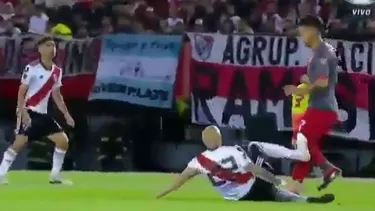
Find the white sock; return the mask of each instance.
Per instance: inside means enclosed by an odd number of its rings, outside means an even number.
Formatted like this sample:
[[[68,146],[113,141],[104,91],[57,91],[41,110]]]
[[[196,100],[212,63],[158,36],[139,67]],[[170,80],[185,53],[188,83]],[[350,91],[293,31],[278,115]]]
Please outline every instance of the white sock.
[[[51,172],[51,178],[54,179],[59,179],[59,175],[61,171],[63,165],[66,152],[66,150],[62,150],[62,149],[55,148],[55,150],[53,156],[53,164]]]
[[[262,151],[264,153],[269,157],[276,158],[287,158],[292,154],[292,150],[289,149],[280,145],[267,143],[259,142],[252,142],[249,144],[249,148],[252,145],[257,145]]]
[[[6,175],[9,169],[16,157],[17,156],[17,152],[10,148],[8,148],[4,153],[2,161],[0,165],[0,176],[2,176]]]

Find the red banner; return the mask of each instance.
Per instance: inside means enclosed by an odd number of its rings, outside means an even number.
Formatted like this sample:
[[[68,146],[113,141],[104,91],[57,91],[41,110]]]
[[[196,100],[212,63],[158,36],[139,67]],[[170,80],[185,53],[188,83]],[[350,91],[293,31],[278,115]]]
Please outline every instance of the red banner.
[[[210,98],[217,96],[235,99],[266,99],[275,101],[285,99],[285,95],[283,91],[282,87],[289,84],[298,84],[301,77],[306,71],[306,67],[260,67],[237,67],[230,65],[220,65],[212,63],[206,63],[193,60],[191,69],[192,85],[192,90],[195,95],[206,95],[205,97]],[[372,79],[368,75],[343,72],[339,74],[339,82],[336,88],[336,92],[340,101],[346,101],[354,106],[366,109],[368,109],[368,89],[369,83]]]
[[[100,55],[101,42],[99,38],[95,39],[73,40],[68,41],[56,38],[55,40],[57,47],[57,54],[54,62],[63,69],[64,74],[62,91],[65,98],[78,98],[87,99],[92,85],[95,79],[95,73],[97,69],[98,60]],[[36,41],[41,37],[39,35],[30,34],[22,37],[12,38],[0,37],[0,99],[9,98],[16,98],[21,75],[25,66],[30,62],[35,60],[39,57],[35,47]]]
[[[282,87],[288,84],[298,84],[301,76],[306,70],[307,57],[311,56],[311,51],[297,38],[277,36],[251,35],[236,35],[200,34],[191,33],[189,36],[193,49],[190,75],[192,100],[192,122],[199,124],[214,124],[224,127],[243,129],[247,127],[255,116],[269,115],[274,116],[276,124],[279,130],[287,130],[291,128],[291,107],[290,100],[285,97]],[[331,132],[335,135],[362,140],[373,140],[375,132],[371,124],[375,122],[375,98],[370,94],[375,87],[375,79],[372,74],[373,64],[371,59],[373,43],[364,42],[350,42],[335,40],[327,40],[336,48],[342,63],[343,71],[339,72],[338,84],[336,88],[336,95],[339,106],[339,118],[343,124]]]

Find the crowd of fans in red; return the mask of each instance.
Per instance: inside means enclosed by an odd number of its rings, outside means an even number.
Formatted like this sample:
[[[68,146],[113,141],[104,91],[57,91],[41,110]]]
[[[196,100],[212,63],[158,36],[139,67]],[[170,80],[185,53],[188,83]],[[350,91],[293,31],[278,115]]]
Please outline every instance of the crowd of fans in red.
[[[348,15],[351,10],[351,5],[342,0],[0,0],[0,33],[5,36],[15,36],[26,32],[41,33],[50,33],[63,36],[67,38],[84,38],[109,33],[182,33],[186,31],[221,33],[246,33],[250,34],[256,32],[295,35],[299,17],[310,14],[319,15],[326,22],[328,35],[345,39],[370,39],[375,32],[375,19],[355,17]]]

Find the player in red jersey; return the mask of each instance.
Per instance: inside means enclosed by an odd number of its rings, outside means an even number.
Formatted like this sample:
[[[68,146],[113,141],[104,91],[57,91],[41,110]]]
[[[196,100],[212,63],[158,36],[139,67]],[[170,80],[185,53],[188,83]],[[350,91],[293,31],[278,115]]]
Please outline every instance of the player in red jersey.
[[[64,160],[65,154],[68,148],[68,138],[56,121],[47,112],[48,103],[51,95],[55,103],[64,116],[68,125],[74,127],[74,121],[68,111],[60,91],[62,84],[62,69],[58,67],[53,63],[53,59],[56,53],[55,43],[51,37],[43,37],[37,44],[38,51],[40,54],[40,59],[27,65],[22,76],[18,93],[17,112],[17,123],[15,131],[15,140],[11,146],[5,151],[0,166],[0,181],[6,184],[5,176],[16,157],[18,152],[22,149],[29,139],[32,140],[38,139],[46,136],[55,143],[55,148],[53,156],[53,164],[50,176],[50,184],[71,184],[70,181],[60,180],[60,173]]]
[[[307,94],[311,94],[308,103],[308,107],[300,122],[297,135],[296,146],[296,153],[303,153],[302,159],[293,167],[292,177],[298,187],[308,175],[311,169],[312,164],[323,169],[324,177],[324,181],[322,185],[318,187],[319,190],[323,189],[329,185],[342,171],[327,161],[322,153],[319,146],[323,136],[328,133],[334,124],[338,123],[337,117],[338,107],[335,95],[335,88],[338,78],[338,59],[332,46],[322,40],[321,33],[323,27],[323,23],[320,18],[313,16],[308,16],[300,20],[299,30],[301,37],[308,47],[313,50],[313,56],[307,68],[307,77],[310,82],[306,87],[297,87],[293,85],[288,85],[283,88],[287,96],[292,94],[302,96]]]
[[[240,201],[267,201],[290,202],[327,203],[332,202],[335,197],[331,194],[327,194],[320,197],[307,197],[298,195],[276,186],[283,182],[272,174],[272,168],[265,160],[258,145],[252,145],[249,152],[244,151],[240,146],[222,146],[222,142],[220,130],[215,126],[209,126],[202,132],[202,140],[208,149],[192,159],[182,173],[178,175],[174,182],[165,190],[158,194],[157,198],[160,198],[179,188],[187,181],[197,175],[201,174],[206,175],[212,185],[220,194],[225,200]]]

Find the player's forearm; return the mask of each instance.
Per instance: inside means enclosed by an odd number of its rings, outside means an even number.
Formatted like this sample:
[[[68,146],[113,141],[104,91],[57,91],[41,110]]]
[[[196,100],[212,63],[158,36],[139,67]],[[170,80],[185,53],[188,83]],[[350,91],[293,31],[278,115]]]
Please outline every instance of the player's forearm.
[[[55,94],[54,99],[56,105],[60,111],[61,113],[62,111],[63,115],[68,115],[69,113],[69,112],[62,96],[60,93],[56,93],[58,94]]]
[[[252,172],[255,176],[260,178],[264,180],[277,186],[281,184],[281,179],[278,179],[275,175],[259,166],[256,165],[252,163],[250,164],[248,164],[247,169],[248,171]]]
[[[171,192],[175,191],[176,190],[180,187],[182,186],[180,185],[175,183],[173,184],[169,187],[160,193],[157,197],[158,198],[159,198],[163,197]]]
[[[309,94],[313,89],[320,88],[324,88],[328,86],[328,81],[325,79],[318,79],[312,84],[306,84],[306,86],[302,87],[297,87],[295,91],[294,92],[295,95],[297,95],[301,96]]]
[[[296,88],[293,94],[300,96],[306,95],[310,93],[313,88],[314,85],[313,85],[309,84],[311,85],[307,85],[304,87],[300,87]]]
[[[19,112],[23,112],[24,109],[25,111],[25,98],[27,90],[27,88],[26,88],[21,85],[18,91],[17,102],[17,109]]]

